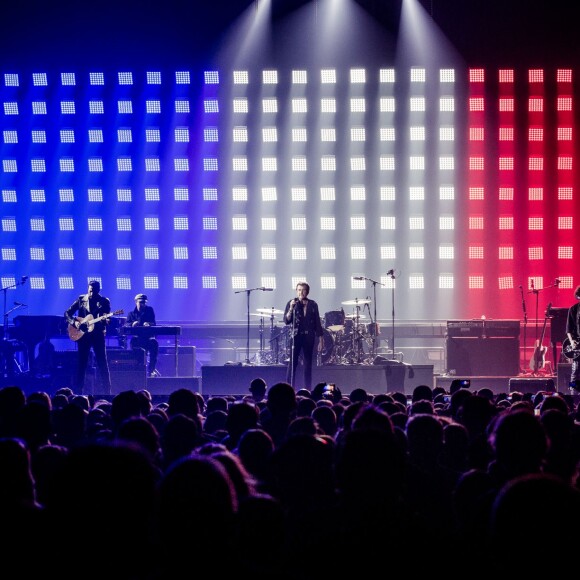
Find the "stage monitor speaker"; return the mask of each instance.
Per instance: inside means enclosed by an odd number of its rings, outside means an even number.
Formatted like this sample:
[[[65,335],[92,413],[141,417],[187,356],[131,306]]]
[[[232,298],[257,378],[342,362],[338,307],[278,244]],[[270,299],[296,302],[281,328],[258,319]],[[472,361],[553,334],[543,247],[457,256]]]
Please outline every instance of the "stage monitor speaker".
[[[519,374],[519,338],[490,338],[456,337],[458,338],[446,338],[447,371],[458,376],[511,376]]]
[[[571,363],[559,363],[557,366],[557,376],[558,392],[563,393],[569,393],[569,385],[571,377]]]
[[[112,395],[129,390],[138,390],[145,389],[147,383],[145,359],[145,351],[142,349],[132,349],[128,350],[120,349],[107,349],[107,353],[110,371]]]
[[[177,377],[192,377],[196,375],[196,346],[178,346],[178,369]],[[175,347],[159,347],[159,351],[157,365],[157,369],[162,377],[175,377]]]
[[[555,392],[556,390],[555,382],[553,378],[537,378],[513,378],[509,380],[509,392],[511,393],[515,391],[525,394],[530,393],[535,395],[538,391]]]

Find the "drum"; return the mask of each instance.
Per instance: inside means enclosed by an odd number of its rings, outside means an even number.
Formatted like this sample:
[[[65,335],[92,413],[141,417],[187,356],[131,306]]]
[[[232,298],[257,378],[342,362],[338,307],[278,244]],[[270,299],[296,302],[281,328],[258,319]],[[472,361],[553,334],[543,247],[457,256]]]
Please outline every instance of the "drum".
[[[344,328],[345,315],[343,310],[337,310],[333,311],[325,312],[325,325],[324,323],[325,328],[331,331],[336,332],[343,330]]]
[[[323,348],[320,354],[320,364],[329,364],[333,356],[335,341],[330,331],[325,329],[323,336]]]

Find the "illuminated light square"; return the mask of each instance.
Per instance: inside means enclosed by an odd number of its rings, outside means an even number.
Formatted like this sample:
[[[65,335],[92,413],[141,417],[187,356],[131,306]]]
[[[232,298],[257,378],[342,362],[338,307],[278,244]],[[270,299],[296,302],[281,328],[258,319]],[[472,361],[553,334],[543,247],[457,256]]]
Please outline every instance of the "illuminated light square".
[[[413,126],[409,128],[410,134],[410,140],[413,141],[424,141],[425,139],[425,127],[421,126],[419,126],[413,127]]]
[[[278,111],[278,102],[276,98],[266,98],[262,100],[262,111],[264,114],[273,113],[277,113]]]
[[[174,226],[174,230],[177,231],[185,231],[189,230],[189,221],[187,216],[175,216],[173,220]]]
[[[558,199],[563,201],[566,200],[572,200],[573,198],[573,188],[571,187],[558,187],[557,191]]]
[[[18,102],[4,102],[3,104],[4,114],[8,116],[15,116],[19,115]],[[41,108],[36,106],[37,112],[35,109],[35,103],[32,103],[33,110],[33,114],[46,114],[46,107],[45,103],[44,113],[37,111]]]
[[[264,275],[266,276],[261,276],[260,280],[260,284],[264,287],[276,289],[277,288],[276,283],[276,277],[273,275]]]
[[[160,228],[159,219],[157,216],[149,216],[144,218],[144,229],[147,231],[159,231]]]
[[[33,261],[45,261],[45,252],[44,248],[40,247],[31,247],[30,250],[30,259]]]
[[[173,246],[173,259],[176,260],[188,260],[189,258],[189,252],[187,246]]]
[[[263,84],[267,85],[270,84],[278,84],[278,72],[275,70],[265,70],[263,71],[262,72],[262,80]]]
[[[118,129],[117,132],[117,141],[120,143],[132,143],[133,139],[132,138],[132,130],[127,128],[123,129]]]
[[[381,171],[393,171],[396,169],[395,160],[395,155],[381,155],[379,162],[379,167]]]
[[[335,231],[336,227],[335,217],[333,216],[321,216],[320,221],[320,229],[324,231]]]
[[[307,171],[308,167],[307,158],[301,155],[302,156],[293,156],[291,160],[291,165],[292,171],[297,172],[303,172]]]
[[[63,143],[75,143],[75,134],[74,130],[68,129],[61,129],[60,132],[60,142]]]
[[[103,231],[103,222],[102,218],[98,217],[89,217],[87,220],[87,227],[88,231]]]
[[[117,201],[122,202],[128,202],[132,201],[132,193],[130,189],[117,189]]]
[[[474,156],[470,156],[468,161],[469,165],[469,170],[472,171],[483,171],[485,168],[485,161],[484,157]]]
[[[468,252],[469,259],[475,259],[480,260],[484,259],[484,250],[483,246],[469,246],[468,251]]]
[[[265,217],[261,218],[261,230],[264,231],[276,231],[277,229],[277,219],[274,217]]]
[[[412,201],[423,201],[425,198],[425,192],[424,187],[420,186],[414,186],[409,188],[409,199]]]
[[[498,279],[498,285],[500,290],[507,290],[512,289],[514,288],[514,284],[513,277],[511,276],[500,276]]]
[[[394,142],[396,139],[396,131],[394,127],[381,127],[379,131],[379,135],[380,141],[385,142]]]
[[[175,113],[179,114],[180,113],[190,113],[190,104],[188,100],[181,99],[177,99],[174,104],[175,109]]]
[[[158,246],[149,244],[144,247],[144,259],[147,260],[159,260],[160,256],[159,254],[159,250]]]
[[[244,172],[248,171],[248,165],[247,158],[245,157],[237,156],[232,159],[232,167],[233,171],[244,171]]]
[[[277,170],[277,158],[275,157],[263,157],[262,160],[262,171],[267,172],[276,172]]]
[[[572,260],[573,258],[573,246],[558,246],[557,251],[558,260],[559,259],[568,260]]]
[[[321,289],[326,290],[332,290],[336,289],[336,279],[334,275],[326,274],[328,275],[321,276],[320,281],[320,285]]]
[[[336,129],[334,128],[321,128],[320,132],[321,138],[321,142],[335,142],[336,140]]]
[[[557,140],[560,141],[572,141],[573,139],[573,128],[571,127],[558,127],[557,130]]]
[[[396,258],[396,246],[392,244],[386,245],[380,245],[380,256],[381,260],[391,260]]]
[[[558,112],[571,112],[573,109],[573,102],[572,97],[568,96],[562,96],[557,98],[556,108]]]
[[[472,200],[483,200],[485,197],[484,192],[484,188],[482,187],[470,187],[468,191],[469,191],[469,199]]]
[[[31,197],[31,201],[34,203],[42,203],[46,202],[46,200],[45,191],[40,189],[35,189],[30,191]]]
[[[31,171],[33,172],[42,173],[46,172],[46,163],[44,159],[31,159]],[[72,171],[74,171],[74,163],[72,159],[66,160],[60,160],[61,171],[71,171],[70,167],[72,167]]]
[[[572,70],[570,69],[558,69],[556,73],[556,79],[558,83],[571,83],[572,81]]]
[[[246,231],[248,228],[247,217],[244,215],[234,215],[232,218],[232,229],[235,231]]]
[[[543,200],[543,188],[541,187],[530,187],[532,188],[528,188],[528,200],[533,201],[539,201]]]
[[[426,80],[426,69],[417,67],[412,67],[410,71],[410,81],[413,83],[424,83]]]
[[[469,140],[472,141],[484,141],[485,137],[485,129],[482,127],[470,127],[469,130]]]
[[[45,73],[34,73],[32,74],[33,86],[48,86],[47,74]]]
[[[366,198],[366,191],[364,185],[359,185],[357,186],[352,186],[350,189],[350,196],[352,201],[364,201]]]
[[[558,230],[573,230],[573,216],[558,216]]]
[[[299,260],[303,261],[307,260],[308,252],[307,253],[307,248],[304,246],[292,246],[291,248],[291,252],[292,260]]]
[[[15,232],[17,231],[16,222],[15,218],[11,217],[3,217],[2,220],[2,231],[5,232]]]
[[[174,139],[176,143],[189,143],[190,139],[189,129],[186,127],[177,127],[174,131]]]
[[[118,75],[118,84],[121,85],[133,85],[133,76],[131,72],[119,72]]]
[[[439,112],[455,112],[455,98],[447,96],[448,97],[440,97],[439,102]]]
[[[515,101],[513,97],[503,97],[498,99],[498,110],[501,112],[513,112],[515,109]]]
[[[292,142],[297,143],[303,143],[307,142],[307,129],[304,127],[300,127],[296,128],[292,128]]]
[[[148,172],[159,172],[161,169],[160,162],[159,158],[146,158],[145,161],[145,171]]]
[[[6,87],[18,87],[19,85],[19,76],[18,74],[10,73],[5,73],[4,76],[4,82]]]
[[[528,170],[531,171],[543,171],[544,167],[544,158],[542,157],[532,156],[534,157],[529,157],[528,162]]]
[[[396,111],[396,101],[394,97],[381,97],[379,103],[379,109],[381,113],[391,113]]]
[[[484,287],[484,280],[483,276],[472,275],[468,277],[468,288],[471,289],[483,289]]]
[[[514,250],[513,246],[500,246],[498,249],[498,259],[501,260],[513,260],[514,258]]]
[[[440,69],[439,74],[439,79],[440,83],[454,83],[455,81],[455,70],[453,69]]]
[[[248,130],[247,126],[235,126],[232,131],[232,138],[234,143],[248,143]],[[211,132],[217,137],[217,128],[213,128],[215,132]],[[203,132],[205,136],[207,129]],[[210,136],[210,132],[206,135]],[[209,142],[206,138],[206,142]]]
[[[208,99],[204,100],[204,113],[208,114],[212,114],[219,113],[219,102],[215,99]],[[235,101],[234,103],[234,112],[238,112],[239,111],[235,111]]]
[[[12,159],[4,159],[2,160],[2,164],[3,172],[6,173],[17,173],[18,169],[16,160]]]
[[[245,244],[237,244],[232,247],[232,259],[235,260],[247,260],[248,255],[247,254],[247,248]]]
[[[219,169],[219,163],[217,158],[206,158],[208,157],[202,159],[203,167],[203,171],[208,172],[217,172]],[[239,163],[241,167],[241,165],[243,160],[239,158],[234,158],[233,163],[233,170],[236,171],[243,170],[236,167],[236,163]]]
[[[409,159],[409,169],[412,171],[421,171],[425,169],[425,157],[423,156],[411,156]]]
[[[240,97],[233,100],[233,112],[239,114],[247,114],[249,110],[248,102],[247,98]]]
[[[217,247],[213,246],[203,246],[202,249],[202,259],[207,260],[217,260],[218,256],[218,254]]]
[[[332,244],[323,244],[320,249],[320,256],[321,260],[336,260],[336,247]]]
[[[174,201],[189,201],[189,189],[186,187],[174,187]],[[160,200],[159,199],[159,191],[157,188],[157,196],[156,201]],[[204,191],[204,201],[205,199],[205,189]],[[152,201],[148,199],[146,195],[146,200]]]
[[[159,279],[157,275],[153,274],[148,274],[146,276],[145,274],[143,281],[145,290],[146,289],[159,289]]]
[[[454,287],[454,276],[450,274],[441,274],[443,275],[439,275],[438,282],[439,286],[439,289],[453,289]]]
[[[2,201],[5,203],[16,203],[17,201],[17,195],[16,190],[2,190]]]
[[[500,127],[499,129],[499,133],[498,137],[499,141],[504,142],[513,142],[514,140],[514,127]]]
[[[539,260],[543,260],[544,256],[543,247],[539,246],[535,246],[537,247],[532,247],[528,248],[528,258],[530,261]]]
[[[362,84],[366,83],[366,70],[362,68],[355,69],[350,69],[350,80],[351,84]]]
[[[6,144],[18,144],[18,135],[17,131],[7,130],[3,130],[3,142]],[[44,131],[40,132],[36,131],[32,131],[32,143],[46,143],[46,134]],[[45,140],[38,140],[38,133],[41,133]]]
[[[335,187],[331,186],[320,187],[320,197],[321,201],[335,201],[336,197]]]
[[[381,216],[380,219],[380,226],[381,230],[395,230],[396,228],[396,217],[394,216]]]
[[[145,200],[148,201],[159,201],[160,199],[160,195],[159,188],[145,188],[144,192]]]
[[[237,71],[233,71],[233,81],[235,85],[245,85],[249,84],[249,75],[248,71],[245,71],[239,70]]]
[[[117,227],[117,231],[132,231],[132,223],[130,218],[117,218],[116,223]]]
[[[217,278],[214,276],[209,276],[205,275],[203,276],[202,277],[202,285],[203,289],[216,289],[217,287]]]
[[[292,83],[295,84],[307,84],[308,78],[308,74],[306,70],[292,70],[291,79],[292,77]]]
[[[499,200],[504,201],[512,201],[514,198],[514,188],[512,187],[500,187],[499,189],[498,196]]]
[[[60,217],[58,221],[59,225],[59,231],[74,231],[74,222],[72,218],[70,217]]]
[[[512,69],[500,69],[498,72],[498,77],[499,82],[503,84],[506,83],[513,83],[514,81],[514,70]]]
[[[528,111],[531,112],[542,112],[543,110],[544,101],[543,97],[530,97],[528,100]]]
[[[216,217],[204,216],[202,219],[202,226],[204,231],[217,230],[217,219]]]
[[[321,72],[321,83],[324,84],[335,84],[337,81],[336,70],[334,69],[322,69]]]
[[[410,216],[409,219],[409,229],[412,230],[424,230],[424,217],[422,216]]]
[[[207,85],[219,84],[219,71],[204,71],[204,83]]]
[[[59,289],[64,290],[70,290],[74,289],[74,285],[73,278],[70,276],[59,276],[58,279],[58,285]]]
[[[409,289],[424,289],[425,285],[424,277],[425,276],[416,274],[414,275],[409,276]]]
[[[261,247],[261,258],[266,261],[268,260],[273,261],[271,260],[276,260],[277,258],[276,246],[272,245],[265,245]]]
[[[133,106],[132,101],[128,100],[119,100],[117,103],[117,112],[120,114],[132,114],[133,112]]]
[[[146,80],[147,84],[152,85],[161,85],[161,73],[158,71],[148,71],[146,74]]]
[[[186,275],[176,275],[174,276],[173,277],[173,288],[176,289],[188,289],[188,279]]]
[[[116,250],[116,254],[117,260],[122,261],[130,261],[132,258],[131,252],[131,248],[129,247],[124,247],[122,248],[117,248]]]
[[[455,160],[454,156],[448,155],[444,155],[446,156],[441,156],[439,159],[439,169],[442,171],[450,171],[455,169]]]
[[[409,260],[423,260],[425,257],[424,248],[423,244],[412,244],[409,248]]]
[[[366,100],[363,98],[351,98],[350,101],[350,112],[353,113],[364,113],[366,110]]]
[[[174,161],[174,170],[177,172],[185,172],[189,171],[189,159],[187,158],[175,158]]]
[[[533,83],[543,83],[544,81],[544,71],[541,69],[530,69],[528,72],[528,82],[532,84]]]
[[[351,141],[354,142],[365,142],[366,140],[366,132],[365,127],[360,126],[358,127],[351,127],[350,134],[351,132]]]
[[[103,160],[100,158],[92,158],[88,160],[88,166],[89,172],[94,173],[101,173],[104,171]],[[132,166],[130,158],[123,160],[118,160],[118,171],[132,171]],[[62,171],[74,172],[74,162],[71,160],[63,160],[63,167]]]
[[[468,100],[469,112],[481,112],[485,110],[485,101],[483,97],[470,97]]]
[[[573,168],[573,157],[569,156],[558,156],[557,163],[557,169],[561,171],[571,171]]]
[[[277,127],[264,127],[262,130],[262,138],[263,142],[277,142],[278,138]],[[247,140],[247,131],[246,133],[246,142]]]
[[[276,187],[272,186],[273,187],[263,187],[261,191],[262,195],[262,201],[265,202],[270,202],[277,201],[277,192]]]
[[[351,260],[362,260],[366,259],[366,248],[364,245],[360,244],[356,244],[356,245],[351,246],[350,250]]]
[[[103,194],[102,189],[93,188],[89,188],[87,192],[88,200],[90,202],[103,202]]]
[[[439,132],[439,140],[443,142],[451,142],[455,140],[454,137],[454,128],[452,127],[440,127]]]
[[[232,289],[237,290],[244,290],[247,288],[246,277],[244,274],[237,274],[239,275],[234,275],[231,277]]]
[[[439,221],[439,230],[441,231],[450,230],[454,230],[454,220],[455,220],[454,216],[450,215],[443,215],[445,216],[440,216]]]
[[[394,201],[396,198],[396,188],[393,186],[381,186],[380,189],[380,200],[383,201]]]
[[[243,186],[237,186],[232,189],[232,197],[233,201],[247,201],[248,199],[248,194],[247,187]]]
[[[451,244],[441,244],[439,247],[439,259],[442,260],[453,260],[454,258],[454,246]]]
[[[17,257],[15,248],[8,248],[2,247],[1,252],[2,261],[16,261]]]
[[[331,155],[325,155],[321,157],[321,171],[336,171],[336,161],[335,156]]]
[[[543,218],[541,217],[532,217],[528,218],[528,230],[531,231],[539,231],[543,230]]]
[[[89,143],[102,143],[104,142],[103,131],[100,129],[89,129],[88,132],[88,139]]]
[[[380,69],[379,74],[379,82],[382,83],[390,83],[390,84],[394,83],[396,79],[396,75],[395,70],[394,68],[391,68],[387,69]]]
[[[350,227],[351,231],[366,230],[366,217],[363,215],[355,215],[350,217]]]
[[[386,275],[380,277],[380,281],[383,287],[387,289],[389,289],[396,288],[397,284],[396,283],[396,279]]]
[[[35,101],[31,103],[33,115],[47,115],[47,109],[46,102],[42,101]],[[11,113],[6,112],[6,114],[19,114],[17,108],[15,113],[14,110],[9,103],[4,105],[6,110],[6,105],[10,108],[8,109]]]
[[[132,171],[132,162],[131,158],[118,158],[117,161],[117,170],[120,172],[128,172]],[[102,160],[97,160],[101,162],[101,166],[102,168]]]
[[[215,143],[219,142],[219,132],[217,127],[205,127],[204,130],[204,142],[209,143]],[[234,134],[233,138],[235,143],[239,139],[241,142],[240,136],[244,136],[242,132],[241,135],[237,135],[236,132],[237,128],[234,128]],[[246,130],[245,131],[246,141],[247,139],[247,128],[242,128]]]
[[[425,97],[414,96],[410,98],[409,105],[409,110],[412,112],[422,112],[426,111],[426,101]]]
[[[500,231],[507,230],[513,230],[514,228],[514,217],[512,216],[499,216],[498,222],[498,226]]]
[[[470,216],[468,219],[468,228],[471,230],[480,230],[484,229],[484,220],[483,216]]]
[[[513,171],[514,167],[514,158],[510,156],[511,157],[507,157],[503,156],[498,158],[498,169],[501,171]]]
[[[336,103],[336,99],[332,98],[322,98],[321,101],[321,112],[324,113],[336,113],[337,109]]]
[[[99,100],[93,100],[89,101],[89,113],[92,114],[104,114],[104,105],[103,101]]]
[[[528,141],[533,142],[542,142],[544,139],[544,131],[542,127],[529,127],[528,130]]]

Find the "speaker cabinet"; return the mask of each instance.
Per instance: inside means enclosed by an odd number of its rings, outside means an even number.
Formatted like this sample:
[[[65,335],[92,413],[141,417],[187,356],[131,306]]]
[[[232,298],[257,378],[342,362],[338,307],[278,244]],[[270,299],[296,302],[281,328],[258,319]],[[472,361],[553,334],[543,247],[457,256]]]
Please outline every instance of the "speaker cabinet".
[[[571,371],[572,363],[559,363],[557,366],[557,376],[558,392],[563,393],[569,393],[569,385],[571,377]]]
[[[509,380],[509,393],[516,391],[525,394],[530,393],[535,395],[538,391],[555,392],[556,390],[555,382],[553,378],[513,378]]]
[[[457,338],[446,338],[447,371],[458,376],[507,376],[519,374],[519,338],[491,338],[457,337]]]
[[[109,365],[111,381],[111,388],[113,396],[123,391],[132,390],[140,390],[146,388],[147,379],[146,375],[145,352],[143,349],[128,350],[120,349],[108,349],[107,353]]]
[[[192,377],[196,375],[196,346],[179,346],[178,354],[177,377]],[[157,369],[162,377],[176,377],[175,366],[175,347],[159,347],[159,351],[157,363]]]

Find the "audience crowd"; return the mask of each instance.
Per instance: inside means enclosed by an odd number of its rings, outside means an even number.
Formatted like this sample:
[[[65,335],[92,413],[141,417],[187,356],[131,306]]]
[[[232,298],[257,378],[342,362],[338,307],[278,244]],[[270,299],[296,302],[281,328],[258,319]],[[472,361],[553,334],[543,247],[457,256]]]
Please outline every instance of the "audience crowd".
[[[318,386],[296,391],[284,381],[268,386],[259,378],[251,383],[247,396],[204,396],[189,389],[178,389],[157,403],[147,390],[126,390],[106,400],[59,389],[52,395],[9,386],[0,389],[0,547],[5,578],[54,573],[59,579],[100,577],[149,580],[235,574],[260,579],[300,580],[427,573],[458,577],[469,575],[563,573],[574,567],[580,515],[580,405],[569,395],[549,392],[496,394],[490,389],[415,387],[409,398],[402,392],[373,394],[358,386],[348,394]]]

